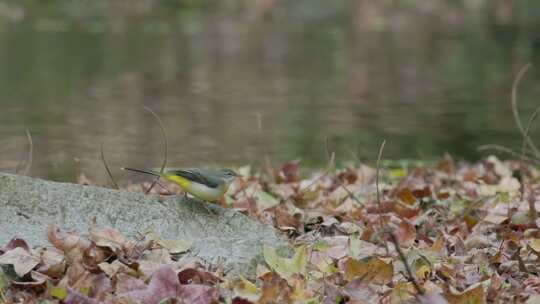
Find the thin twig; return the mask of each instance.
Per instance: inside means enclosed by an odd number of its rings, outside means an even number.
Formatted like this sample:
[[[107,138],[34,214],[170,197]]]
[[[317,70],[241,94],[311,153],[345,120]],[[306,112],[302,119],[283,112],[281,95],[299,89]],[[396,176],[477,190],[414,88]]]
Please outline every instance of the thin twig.
[[[419,284],[414,275],[410,267],[404,254],[399,245],[397,238],[393,232],[389,232],[390,238],[395,247],[396,250],[402,262],[403,263],[408,276],[408,280],[412,283],[418,294],[422,295],[424,294],[424,290],[423,289]]]
[[[516,125],[527,144],[531,149],[533,153],[536,158],[540,158],[540,150],[539,150],[525,131],[521,122],[521,119],[519,115],[517,104],[517,88],[523,77],[532,65],[531,63],[528,63],[520,69],[513,82],[512,85],[511,101],[512,109],[513,114]]]
[[[256,113],[257,123],[257,129],[260,143],[262,146],[265,163],[266,169],[268,174],[273,178],[274,178],[274,170],[271,163],[267,148],[267,146],[264,142],[263,137],[263,131],[262,114],[260,113]]]
[[[325,148],[327,160],[330,160],[331,154],[329,144],[329,140],[328,136],[325,136]]]
[[[161,187],[161,188],[167,192],[167,195],[172,195],[173,193],[163,184],[159,181],[157,181],[157,185]]]
[[[301,194],[312,186],[321,179],[325,177],[334,167],[335,158],[335,154],[336,153],[332,152],[328,165],[325,171],[309,184],[305,187],[299,190],[298,193]]]
[[[361,206],[363,206],[363,203],[355,196],[353,192],[348,189],[340,180],[339,182],[341,187],[348,193],[348,197],[350,197],[354,200]]]
[[[152,110],[148,107],[144,105],[144,109],[152,114],[156,120],[160,128],[164,144],[163,158],[163,162],[159,172],[163,174],[165,168],[168,160],[168,142],[164,126],[159,116]],[[160,177],[159,176],[154,179],[154,180],[151,185],[145,192],[145,194],[147,194],[151,191],[158,181]]]
[[[103,143],[101,143],[100,148],[100,150],[101,160],[104,166],[109,178],[112,183],[114,188],[118,190],[119,188],[119,187],[113,176],[111,171],[106,161],[104,154],[103,147]]]
[[[487,145],[482,145],[477,148],[478,151],[482,151],[491,150],[500,152],[505,153],[514,157],[517,159],[521,157],[520,153],[516,152],[511,149],[510,148],[495,144],[485,144]],[[535,159],[531,156],[526,155],[522,158],[530,163],[537,165],[540,165],[540,160]],[[526,150],[524,154],[527,154]]]
[[[29,130],[26,130],[26,134],[28,141],[29,147],[27,159],[24,171],[23,170],[23,175],[25,175],[25,176],[29,174],[32,164],[33,160],[33,143],[31,135]]]
[[[526,138],[530,138],[529,133],[532,124],[538,115],[540,111],[540,107],[537,107],[529,119],[525,131],[525,135],[523,139],[522,146],[522,150],[520,162],[521,187],[520,196],[520,201],[522,201],[524,197],[525,185],[525,168],[524,160],[526,145]],[[534,194],[532,192],[528,200],[529,206],[529,213],[532,223],[536,223],[538,216],[535,204]]]
[[[379,212],[379,220],[381,231],[382,232],[386,231],[385,230],[384,221],[382,216],[383,208],[382,210],[382,205],[380,197],[379,183],[380,171],[380,164],[384,149],[385,144],[386,140],[383,140],[380,146],[377,159],[376,168],[376,198],[378,206]],[[387,255],[389,251],[388,245],[386,241],[384,241],[386,251]]]

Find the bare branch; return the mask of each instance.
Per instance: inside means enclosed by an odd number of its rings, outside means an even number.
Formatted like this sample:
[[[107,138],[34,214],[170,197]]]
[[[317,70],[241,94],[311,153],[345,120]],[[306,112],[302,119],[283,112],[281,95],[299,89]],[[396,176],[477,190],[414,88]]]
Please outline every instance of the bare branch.
[[[380,164],[384,149],[386,140],[383,140],[380,146],[377,159],[376,168],[376,198],[378,206],[379,212],[379,220],[380,224],[381,232],[384,232],[384,221],[382,215],[382,205],[380,197],[379,181],[380,175]],[[385,248],[387,253],[387,255],[389,251],[387,241],[384,241]]]
[[[160,128],[164,144],[163,158],[163,162],[161,167],[160,170],[160,174],[163,174],[165,168],[167,164],[168,158],[168,142],[164,126],[159,116],[152,110],[149,107],[145,106],[143,108],[147,111],[151,113],[156,120]],[[146,190],[145,194],[147,194],[151,191],[158,181],[160,177],[156,177],[149,188]]]
[[[255,114],[257,119],[257,129],[259,137],[260,145],[262,145],[263,153],[264,154],[265,166],[268,174],[273,178],[274,178],[274,171],[273,167],[271,163],[266,144],[264,144],[263,137],[263,131],[262,114],[258,112],[258,113]]]
[[[390,238],[402,262],[403,263],[406,270],[408,276],[408,280],[412,283],[418,294],[422,295],[425,293],[423,289],[419,284],[414,275],[410,267],[404,254],[399,245],[397,238],[394,233],[390,232],[389,231]]]
[[[521,122],[521,119],[519,115],[517,103],[517,88],[522,79],[526,73],[532,65],[530,62],[520,69],[514,80],[512,84],[511,102],[512,110],[513,114],[516,125],[527,144],[531,149],[533,153],[536,158],[540,158],[540,151],[533,142],[527,134]]]
[[[529,119],[525,131],[525,135],[523,139],[522,146],[520,162],[521,182],[521,188],[520,195],[522,200],[524,199],[525,183],[525,163],[524,163],[526,144],[527,143],[526,139],[529,138],[530,140],[529,133],[530,129],[534,121],[538,115],[540,111],[540,107],[537,107]],[[537,211],[535,205],[534,193],[531,193],[528,200],[529,204],[529,213],[532,223],[535,224],[538,217]]]
[[[23,170],[23,175],[28,175],[30,171],[32,165],[33,159],[33,143],[31,135],[29,130],[26,130],[26,133],[28,141],[29,147],[26,165],[24,171]]]
[[[101,160],[104,166],[109,178],[112,183],[114,188],[118,190],[119,188],[118,184],[116,182],[108,165],[105,158],[103,148],[103,143],[101,143],[100,148],[100,150]]]
[[[491,150],[501,152],[510,155],[515,158],[518,159],[522,157],[518,152],[514,151],[510,148],[495,144],[485,144],[487,145],[482,145],[477,148],[478,151],[484,151]],[[523,159],[528,162],[536,165],[540,165],[540,160],[534,159],[534,156],[527,155],[523,155]],[[525,154],[527,154],[527,151],[524,151]]]
[[[308,189],[321,179],[323,178],[334,168],[335,164],[334,165],[335,159],[335,154],[336,153],[332,152],[330,157],[328,165],[324,172],[320,175],[318,177],[305,187],[299,190],[298,193],[302,193]]]

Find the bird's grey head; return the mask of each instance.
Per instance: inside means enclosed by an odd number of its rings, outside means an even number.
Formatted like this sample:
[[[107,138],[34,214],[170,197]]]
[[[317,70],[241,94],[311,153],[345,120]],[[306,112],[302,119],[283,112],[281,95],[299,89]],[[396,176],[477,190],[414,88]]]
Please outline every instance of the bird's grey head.
[[[219,171],[222,176],[220,176],[228,181],[231,181],[235,179],[235,178],[239,176],[236,172],[230,169],[225,169],[227,168],[219,170]]]

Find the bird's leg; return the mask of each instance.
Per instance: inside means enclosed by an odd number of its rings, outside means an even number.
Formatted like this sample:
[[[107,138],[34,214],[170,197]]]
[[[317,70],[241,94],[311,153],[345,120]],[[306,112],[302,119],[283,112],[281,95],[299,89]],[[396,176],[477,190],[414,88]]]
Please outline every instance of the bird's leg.
[[[207,212],[211,214],[216,214],[208,207],[206,202],[202,202],[203,207],[205,208]]]

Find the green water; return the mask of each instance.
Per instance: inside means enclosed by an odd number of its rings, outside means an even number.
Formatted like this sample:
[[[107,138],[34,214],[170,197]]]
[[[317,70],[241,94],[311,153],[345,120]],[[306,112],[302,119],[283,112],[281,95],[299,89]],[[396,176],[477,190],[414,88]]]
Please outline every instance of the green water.
[[[386,139],[385,157],[395,159],[410,158],[433,159],[447,151],[459,158],[474,159],[482,155],[476,150],[479,145],[494,143],[519,149],[520,139],[514,125],[509,99],[512,78],[525,63],[532,62],[533,66],[520,86],[520,112],[526,117],[540,104],[540,64],[540,1],[337,1],[315,0],[276,1],[271,0],[175,1],[0,1],[0,171],[13,172],[28,151],[25,130],[29,130],[33,139],[33,162],[30,175],[61,180],[72,180],[79,170],[98,181],[106,181],[99,154],[99,145],[103,143],[106,157],[118,178],[130,178],[128,174],[117,171],[120,166],[155,167],[161,165],[162,145],[159,127],[143,106],[151,107],[163,120],[169,142],[169,165],[174,166],[200,166],[261,164],[266,154],[273,164],[300,157],[307,167],[325,163],[328,150],[335,151],[338,161],[355,159],[374,161],[380,141]],[[536,126],[532,132],[534,138],[538,134]]]

